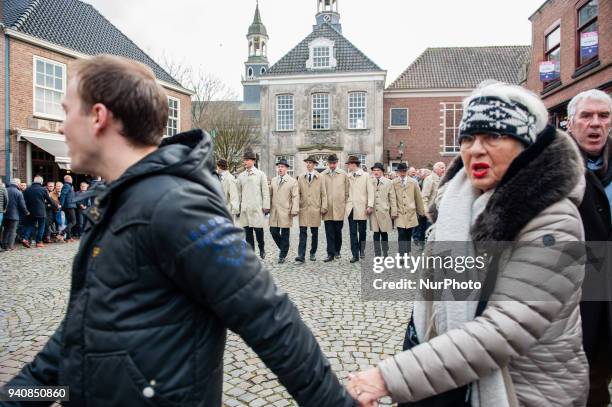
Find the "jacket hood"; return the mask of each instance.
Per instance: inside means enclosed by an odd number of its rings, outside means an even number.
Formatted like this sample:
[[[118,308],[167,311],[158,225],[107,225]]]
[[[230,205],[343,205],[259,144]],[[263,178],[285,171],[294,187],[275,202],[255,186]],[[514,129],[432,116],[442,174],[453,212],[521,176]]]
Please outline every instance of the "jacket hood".
[[[163,139],[158,149],[127,169],[119,179],[109,184],[105,192],[100,195],[103,200],[108,192],[122,188],[139,179],[153,175],[168,174],[201,184],[205,184],[207,179],[206,172],[213,173],[215,168],[212,140],[209,134],[199,129],[188,131],[171,137]]]
[[[513,161],[489,200],[485,209],[476,220],[472,230],[472,236],[475,241],[512,241],[524,226],[546,208],[563,199],[568,198],[578,207],[583,197],[585,188],[585,170],[580,152],[570,136],[548,125],[538,137],[535,143],[525,150]],[[461,156],[456,156],[440,183],[440,188],[453,178],[463,167]],[[435,202],[429,209],[434,223],[437,219],[437,208]]]

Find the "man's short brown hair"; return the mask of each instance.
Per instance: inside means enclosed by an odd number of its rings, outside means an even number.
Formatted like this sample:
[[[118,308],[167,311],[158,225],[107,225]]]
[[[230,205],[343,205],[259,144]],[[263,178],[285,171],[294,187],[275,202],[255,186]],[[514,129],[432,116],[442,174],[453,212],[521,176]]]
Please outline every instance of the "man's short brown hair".
[[[83,109],[86,113],[97,103],[103,104],[123,126],[121,134],[133,144],[139,146],[151,146],[159,144],[168,120],[168,101],[166,92],[157,82],[154,74],[151,69],[142,64],[135,61],[120,57],[108,55],[100,55],[77,61],[73,64],[73,76],[78,81],[77,86]]]

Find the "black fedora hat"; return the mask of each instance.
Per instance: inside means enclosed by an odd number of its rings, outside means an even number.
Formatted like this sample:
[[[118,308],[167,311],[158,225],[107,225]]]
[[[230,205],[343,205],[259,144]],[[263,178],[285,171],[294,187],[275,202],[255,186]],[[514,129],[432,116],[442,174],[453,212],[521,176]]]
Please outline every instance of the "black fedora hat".
[[[406,163],[399,163],[397,167],[397,171],[400,172],[407,171],[408,169],[408,167]]]
[[[247,159],[256,160],[257,158],[255,152],[251,150],[246,150],[243,155],[243,159]]]
[[[384,165],[382,163],[376,162],[371,168],[371,170],[378,169],[382,170],[384,172],[385,170]]]
[[[356,156],[350,155],[352,156],[349,156],[347,161],[346,164],[348,164],[352,163],[360,165],[361,163],[360,159]]]
[[[327,157],[327,162],[330,163],[334,163],[339,161],[339,160],[336,154],[332,154]]]
[[[276,164],[276,166],[281,165],[282,165],[288,168],[292,168],[291,167],[288,163],[286,159],[280,159]]]
[[[318,160],[317,159],[314,155],[311,155],[307,157],[304,161],[305,162],[315,162],[313,163],[318,164]]]

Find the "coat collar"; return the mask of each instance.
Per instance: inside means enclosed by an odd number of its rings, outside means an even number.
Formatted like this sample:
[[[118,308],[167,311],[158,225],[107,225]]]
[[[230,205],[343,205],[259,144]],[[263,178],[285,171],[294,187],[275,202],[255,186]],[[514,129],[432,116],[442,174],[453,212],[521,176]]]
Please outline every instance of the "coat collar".
[[[539,135],[535,143],[525,150],[513,161],[491,197],[485,209],[476,220],[471,232],[472,238],[476,241],[513,241],[524,226],[546,208],[565,198],[570,198],[578,205],[584,193],[584,165],[576,145],[566,133],[549,126]],[[441,181],[440,186],[444,185],[456,175],[464,166],[460,155],[452,163]],[[433,221],[437,220],[437,209],[434,204],[429,208]]]

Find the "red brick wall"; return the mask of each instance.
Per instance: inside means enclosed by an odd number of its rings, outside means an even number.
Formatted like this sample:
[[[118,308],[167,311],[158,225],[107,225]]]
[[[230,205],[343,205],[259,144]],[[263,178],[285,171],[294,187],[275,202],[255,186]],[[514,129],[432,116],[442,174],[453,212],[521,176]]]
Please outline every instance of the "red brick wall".
[[[551,108],[567,101],[580,92],[589,89],[598,87],[612,79],[612,15],[612,1],[599,1],[598,29],[599,33],[599,66],[572,79],[578,65],[577,50],[579,43],[577,39],[577,7],[584,5],[584,0],[551,0],[531,17],[532,25],[532,58],[526,87],[540,95],[543,90],[543,83],[539,79],[539,63],[544,60],[545,32],[560,22],[561,32],[561,49],[560,74],[561,86],[541,95],[547,107]]]
[[[70,68],[70,62],[76,60],[71,57],[41,48],[19,40],[11,39],[10,44],[10,84],[11,88],[10,107],[10,129],[25,128],[33,128],[33,59],[34,55],[68,65],[68,72]],[[13,170],[20,178],[25,179],[26,175],[26,142],[17,142],[17,136],[12,136]],[[168,95],[180,99],[181,115],[181,131],[191,129],[191,97],[166,88]],[[49,130],[56,130],[56,126],[60,122],[45,120],[41,120],[41,124],[49,123]],[[0,174],[4,173],[4,165],[0,172]],[[3,153],[0,163],[4,161]]]
[[[438,161],[450,162],[454,156],[450,155],[441,156],[442,118],[442,103],[463,101],[461,97],[402,98],[391,98],[385,93],[384,104],[384,138],[383,143],[384,149],[383,156],[387,164],[387,150],[390,150],[391,159],[395,161],[397,154],[397,147],[402,140],[406,145],[404,159],[408,161],[410,165],[419,168],[427,167]],[[390,129],[390,114],[391,108],[409,108],[409,123],[410,129]]]
[[[6,175],[5,172],[5,132],[6,128],[5,121],[4,109],[5,97],[5,92],[4,88],[5,84],[5,74],[4,76],[5,68],[4,64],[5,52],[5,39],[4,35],[0,35],[0,73],[1,71],[0,80],[0,124],[1,122],[0,129],[2,130],[0,136],[0,177],[4,177]],[[0,15],[2,12],[0,9]]]

